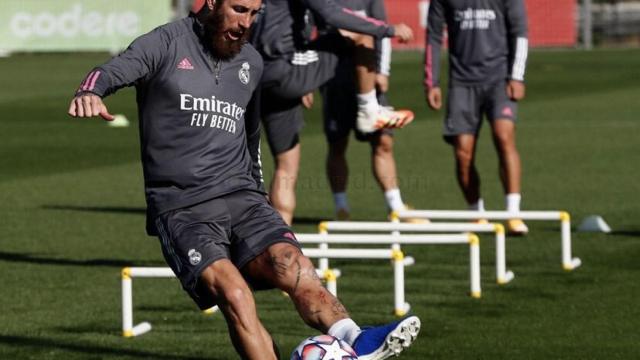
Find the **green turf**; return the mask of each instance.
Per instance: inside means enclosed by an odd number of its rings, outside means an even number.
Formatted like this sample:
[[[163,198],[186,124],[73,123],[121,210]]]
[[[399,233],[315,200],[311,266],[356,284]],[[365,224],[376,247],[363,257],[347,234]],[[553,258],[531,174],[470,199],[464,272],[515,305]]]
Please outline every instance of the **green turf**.
[[[418,263],[406,270],[408,300],[425,325],[416,345],[407,351],[404,359],[640,359],[640,221],[640,181],[640,50],[532,52],[528,69],[528,97],[521,105],[518,141],[524,164],[523,208],[570,210],[575,223],[589,214],[601,214],[615,231],[611,234],[574,233],[574,254],[583,259],[583,266],[570,274],[561,269],[558,224],[530,222],[531,234],[525,238],[507,239],[507,261],[517,278],[503,288],[494,283],[492,238],[482,236],[483,296],[479,301],[468,297],[467,250],[462,247],[406,247]],[[86,72],[106,55],[18,55],[0,60],[0,270],[1,277],[0,359],[235,359],[221,315],[206,317],[198,313],[173,279],[139,279],[134,281],[135,321],[151,321],[155,330],[139,338],[125,339],[120,336],[120,269],[127,265],[163,265],[157,241],[144,235],[144,205],[133,90],[124,91],[107,101],[112,112],[127,114],[134,126],[123,129],[108,128],[102,121],[66,118],[67,101]],[[404,199],[419,208],[462,208],[464,204],[454,181],[451,151],[440,138],[442,113],[428,112],[422,98],[420,54],[402,53],[394,55],[391,99],[395,105],[416,109],[417,119],[408,129],[397,132],[396,151]],[[390,266],[357,262],[336,262],[345,274],[339,281],[339,294],[357,321],[365,325],[391,320],[392,283]],[[310,112],[302,137],[303,149],[296,231],[315,231],[315,222],[332,216],[332,202],[323,171],[324,140],[317,108]],[[351,166],[350,197],[354,219],[383,219],[387,216],[381,195],[369,173],[368,146],[353,142],[348,155]],[[303,338],[316,333],[302,325],[288,301],[275,291],[257,294],[260,315],[286,354]],[[502,196],[497,176],[495,154],[485,128],[478,153],[485,200],[490,209],[502,209]],[[267,176],[273,171],[270,159],[264,158]]]

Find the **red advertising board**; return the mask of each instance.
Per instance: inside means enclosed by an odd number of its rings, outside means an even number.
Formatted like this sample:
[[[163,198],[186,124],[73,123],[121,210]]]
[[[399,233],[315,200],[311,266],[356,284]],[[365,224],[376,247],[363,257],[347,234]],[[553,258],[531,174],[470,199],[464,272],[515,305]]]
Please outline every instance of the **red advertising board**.
[[[575,46],[577,39],[576,19],[575,18],[577,9],[576,0],[526,0],[529,25],[529,44],[533,47]],[[415,32],[415,38],[410,44],[401,44],[394,42],[394,48],[424,48],[426,22],[429,4],[429,0],[385,0],[386,10],[391,23],[403,22],[410,26]]]

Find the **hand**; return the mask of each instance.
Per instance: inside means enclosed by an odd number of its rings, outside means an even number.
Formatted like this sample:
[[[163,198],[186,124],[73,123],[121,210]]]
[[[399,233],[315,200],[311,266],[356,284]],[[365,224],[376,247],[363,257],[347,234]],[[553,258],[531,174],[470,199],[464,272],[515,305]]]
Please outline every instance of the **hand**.
[[[413,32],[411,28],[405,24],[404,23],[400,23],[400,24],[393,25],[394,31],[394,37],[398,38],[398,40],[402,43],[406,43],[412,40],[413,38]]]
[[[115,117],[109,113],[107,108],[100,97],[91,93],[83,93],[76,96],[71,102],[68,110],[68,114],[73,117],[89,117],[100,116],[107,121],[112,121]]]
[[[301,101],[303,105],[306,109],[311,109],[314,103],[314,94],[315,93],[311,92],[302,97],[301,100]]]
[[[375,81],[376,87],[380,92],[385,93],[388,91],[389,87],[389,80],[387,75],[380,74],[376,74],[376,78]]]
[[[523,82],[515,80],[510,80],[507,84],[507,88],[506,89],[508,97],[512,100],[517,101],[523,99],[525,96],[525,85]]]
[[[426,99],[429,107],[434,110],[440,110],[442,106],[442,96],[440,87],[434,87],[429,89],[428,90],[427,95],[427,99]]]

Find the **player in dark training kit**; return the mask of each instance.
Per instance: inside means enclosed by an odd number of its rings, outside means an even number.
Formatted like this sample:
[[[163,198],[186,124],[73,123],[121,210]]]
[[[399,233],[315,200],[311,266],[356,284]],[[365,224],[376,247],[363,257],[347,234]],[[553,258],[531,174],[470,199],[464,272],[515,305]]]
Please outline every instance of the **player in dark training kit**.
[[[356,124],[358,109],[356,83],[353,59],[349,57],[341,57],[334,77],[321,87],[324,127],[329,149],[326,162],[327,175],[335,204],[336,220],[346,220],[350,219],[350,209],[347,194],[347,189],[349,169],[346,156],[350,133],[354,129],[356,140],[367,141],[371,147],[371,162],[373,174],[383,192],[387,207],[391,211],[405,210],[407,206],[403,203],[398,183],[395,159],[393,155],[393,129],[385,128],[369,133],[364,133],[358,130]],[[376,93],[380,105],[389,106],[385,95],[388,89],[388,79],[390,72],[391,50],[391,42],[389,38],[376,40],[375,48],[377,57],[376,78]],[[383,0],[335,0],[338,4],[353,11],[358,14],[386,22],[387,18]],[[332,32],[332,27],[328,26],[320,32]]]
[[[303,320],[317,330],[348,340],[367,359],[382,359],[410,344],[418,333],[419,319],[412,317],[384,326],[362,330],[353,322],[340,302],[323,287],[310,260],[302,255],[294,234],[278,214],[267,202],[262,190],[258,157],[259,124],[244,116],[250,99],[262,76],[263,62],[254,48],[246,43],[251,25],[261,5],[261,0],[209,0],[199,13],[160,27],[138,38],[123,53],[91,71],[81,84],[67,111],[73,117],[101,116],[107,120],[114,119],[101,99],[123,87],[135,85],[137,92],[142,159],[147,207],[147,232],[159,237],[163,255],[186,291],[201,309],[218,305],[227,322],[231,339],[238,354],[245,359],[277,359],[271,337],[259,320],[251,289],[278,288],[288,293]]]
[[[471,210],[485,210],[480,193],[480,180],[474,163],[477,138],[483,116],[487,117],[492,128],[492,133],[500,164],[500,176],[505,194],[507,211],[515,212],[520,210],[520,194],[521,172],[520,157],[515,144],[515,125],[517,109],[517,101],[523,99],[525,94],[524,76],[528,49],[526,14],[524,0],[432,0],[429,7],[425,57],[425,87],[428,105],[438,111],[443,103],[439,84],[440,56],[443,28],[446,23],[449,36],[449,54],[450,76],[448,97],[444,128],[444,138],[454,146],[458,181]],[[511,219],[508,223],[508,231],[513,234],[524,234],[528,232],[527,226],[519,219]]]
[[[382,127],[401,127],[413,120],[413,113],[405,110],[393,111],[378,105],[375,93],[375,68],[374,37],[396,37],[403,41],[412,39],[413,33],[405,24],[389,25],[379,20],[365,17],[338,5],[332,0],[265,0],[265,10],[257,24],[252,42],[265,60],[265,75],[262,81],[262,98],[261,115],[276,167],[271,185],[270,197],[275,207],[287,222],[291,223],[296,204],[295,188],[299,169],[300,153],[299,133],[303,125],[302,97],[314,91],[334,76],[340,58],[353,57],[358,85],[358,115],[357,120],[358,128],[364,132],[372,132]],[[311,40],[309,18],[330,25],[335,30]]]

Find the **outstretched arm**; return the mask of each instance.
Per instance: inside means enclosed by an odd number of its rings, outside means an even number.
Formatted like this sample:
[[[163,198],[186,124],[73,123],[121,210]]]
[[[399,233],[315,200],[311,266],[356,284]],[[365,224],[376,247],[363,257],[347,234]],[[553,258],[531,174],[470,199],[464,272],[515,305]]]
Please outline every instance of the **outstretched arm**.
[[[402,41],[410,41],[413,37],[412,31],[407,25],[403,24],[389,25],[383,21],[360,15],[352,10],[340,6],[332,0],[304,0],[305,4],[327,22],[328,24],[337,28],[378,37],[396,37]]]
[[[87,117],[100,116],[109,121],[114,119],[101,99],[123,87],[130,86],[154,73],[159,66],[169,42],[167,34],[160,28],[138,38],[123,52],[106,63],[93,69],[84,79],[77,90],[68,108],[68,115],[75,117]]]

